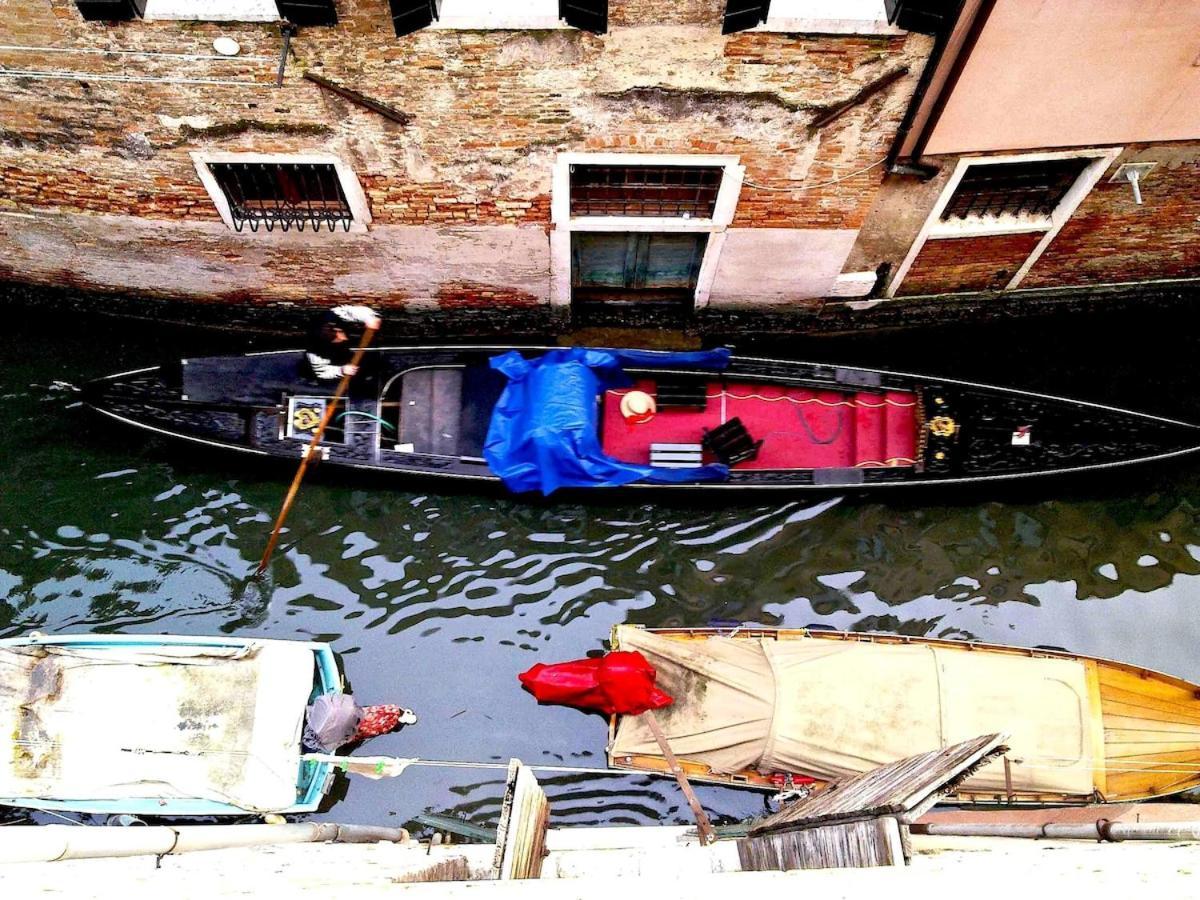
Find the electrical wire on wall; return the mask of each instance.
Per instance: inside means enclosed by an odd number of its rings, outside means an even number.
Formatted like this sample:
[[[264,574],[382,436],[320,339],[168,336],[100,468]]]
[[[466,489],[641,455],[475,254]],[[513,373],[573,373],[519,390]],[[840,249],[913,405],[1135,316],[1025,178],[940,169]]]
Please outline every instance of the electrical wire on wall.
[[[145,83],[210,86],[272,87],[272,82],[219,78],[189,78],[168,76],[111,74],[66,70],[54,68],[11,68],[0,63],[0,78],[42,80],[73,80],[91,82]],[[27,45],[0,45],[0,52],[42,55],[42,62],[49,62],[53,55],[76,54],[110,57],[129,57],[209,63],[252,63],[273,62],[273,57],[251,56],[224,56],[217,54],[194,54],[93,47],[73,48]]]
[[[798,192],[831,186],[861,175],[885,163],[887,158],[885,157],[859,170],[826,182],[808,185],[802,184],[791,187],[779,187],[762,185],[746,180],[742,181],[744,185],[760,190],[783,192]]]

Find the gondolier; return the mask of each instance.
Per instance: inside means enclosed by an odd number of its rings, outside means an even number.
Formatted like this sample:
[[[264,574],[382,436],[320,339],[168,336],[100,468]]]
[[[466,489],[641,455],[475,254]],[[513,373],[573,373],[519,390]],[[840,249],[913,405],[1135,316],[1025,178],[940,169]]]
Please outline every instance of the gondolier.
[[[354,355],[355,347],[348,334],[347,327],[357,324],[367,328],[378,329],[381,323],[379,316],[369,307],[358,305],[341,305],[324,311],[313,320],[305,353],[305,361],[310,374],[320,381],[335,381],[346,375],[356,375],[358,370],[349,363]]]

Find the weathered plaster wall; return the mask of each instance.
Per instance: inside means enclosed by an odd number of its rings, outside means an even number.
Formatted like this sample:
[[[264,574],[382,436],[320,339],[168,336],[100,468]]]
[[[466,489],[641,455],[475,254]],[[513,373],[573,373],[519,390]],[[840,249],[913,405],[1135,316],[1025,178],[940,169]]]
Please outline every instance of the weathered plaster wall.
[[[736,307],[745,305],[794,304],[804,299],[827,296],[855,239],[854,230],[778,229],[729,229],[709,303],[714,307]]]
[[[354,298],[406,306],[459,303],[546,303],[551,176],[555,155],[564,151],[736,154],[747,171],[732,228],[778,230],[795,267],[761,279],[762,247],[732,234],[720,263],[717,302],[771,302],[827,293],[883,179],[881,167],[838,181],[884,157],[932,42],[926,36],[820,36],[759,33],[721,36],[722,0],[613,0],[610,34],[599,37],[568,29],[520,32],[428,30],[397,39],[382,1],[338,0],[339,26],[304,29],[295,40],[283,89],[272,85],[281,39],[271,25],[135,22],[114,26],[82,22],[71,0],[0,0],[0,45],[135,51],[152,55],[0,51],[0,64],[10,71],[67,72],[65,79],[0,77],[0,211],[34,218],[1,216],[0,251],[7,277],[40,281],[70,279],[102,288],[197,293],[248,302]],[[374,223],[368,235],[235,234],[224,229],[188,155],[192,152],[333,153],[354,168],[368,199]],[[408,125],[390,122],[300,78],[306,68],[409,114]],[[902,67],[909,74],[867,97],[821,129],[810,122]],[[231,61],[211,59],[211,41],[220,34],[240,41],[243,56]],[[222,83],[125,83],[131,76]]]
[[[548,302],[548,237],[542,228],[507,225],[446,227],[390,225],[375,226],[366,234],[291,232],[259,233],[249,243],[217,221],[175,222],[163,219],[58,213],[47,216],[0,215],[0,244],[6,251],[0,262],[0,278],[103,290],[122,285],[150,295],[198,301],[246,302],[259,296],[249,286],[267,284],[271,301],[301,304],[336,296],[380,298],[418,310],[431,305],[450,308],[501,304],[523,307]]]

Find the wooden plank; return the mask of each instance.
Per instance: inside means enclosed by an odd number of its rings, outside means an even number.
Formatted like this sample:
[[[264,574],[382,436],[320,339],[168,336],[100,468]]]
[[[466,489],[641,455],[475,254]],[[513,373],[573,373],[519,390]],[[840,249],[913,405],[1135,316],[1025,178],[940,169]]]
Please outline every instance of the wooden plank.
[[[1092,755],[1093,779],[1093,787],[1099,796],[1105,797],[1108,789],[1106,767],[1103,763],[1105,758],[1104,721],[1104,710],[1097,662],[1093,660],[1085,660],[1084,665],[1090,712],[1090,734]]]
[[[1174,705],[1175,709],[1170,710],[1148,705],[1114,699],[1102,699],[1104,715],[1106,719],[1110,716],[1122,716],[1156,722],[1177,722],[1200,726],[1200,714],[1194,714],[1187,712],[1185,707]]]
[[[1132,672],[1101,662],[1098,667],[1101,685],[1125,690],[1148,697],[1191,705],[1198,704],[1195,694],[1196,688],[1184,682],[1180,682],[1155,673],[1146,673],[1144,677],[1140,672]]]
[[[752,837],[761,834],[809,828],[829,823],[898,814],[903,818],[918,816],[938,799],[951,785],[984,762],[1005,752],[1003,734],[989,734],[945,748],[909,757],[840,782],[835,790],[824,791],[789,805],[753,825],[750,833]]]
[[[1200,724],[1188,723],[1150,719],[1134,716],[1123,716],[1116,715],[1104,717],[1105,731],[1121,731],[1140,732],[1150,735],[1176,735],[1181,737],[1200,736]]]
[[[1159,754],[1176,754],[1176,752],[1200,750],[1200,744],[1194,740],[1162,740],[1162,742],[1148,742],[1148,740],[1109,740],[1104,744],[1106,753],[1105,757],[1109,762],[1109,768],[1116,768],[1112,762],[1133,756],[1155,756]],[[1129,732],[1120,732],[1125,735]]]
[[[906,862],[901,825],[894,817],[830,824],[808,829],[752,836],[738,841],[738,851],[743,871],[787,871],[800,869],[877,867],[882,866],[904,866]]]
[[[1139,692],[1119,688],[1101,683],[1100,688],[1103,707],[1105,710],[1112,703],[1118,703],[1185,717],[1200,717],[1200,702],[1189,700],[1185,702],[1158,699]]]
[[[510,763],[500,822],[497,831],[497,843],[493,866],[493,877],[503,880],[535,879],[540,877],[545,851],[545,837],[548,825],[549,808],[547,800],[531,771],[518,760],[513,758]]]

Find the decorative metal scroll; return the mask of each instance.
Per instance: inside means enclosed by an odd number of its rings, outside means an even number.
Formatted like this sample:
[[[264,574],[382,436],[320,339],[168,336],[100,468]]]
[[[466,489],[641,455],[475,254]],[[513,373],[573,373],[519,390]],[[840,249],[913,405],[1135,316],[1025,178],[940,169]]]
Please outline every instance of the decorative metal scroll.
[[[227,199],[234,228],[240,233],[247,225],[253,233],[263,227],[272,232],[277,226],[286,232],[294,227],[303,232],[308,225],[316,232],[323,226],[332,232],[340,225],[348,232],[354,218],[333,164],[252,162],[209,163],[209,168]]]

